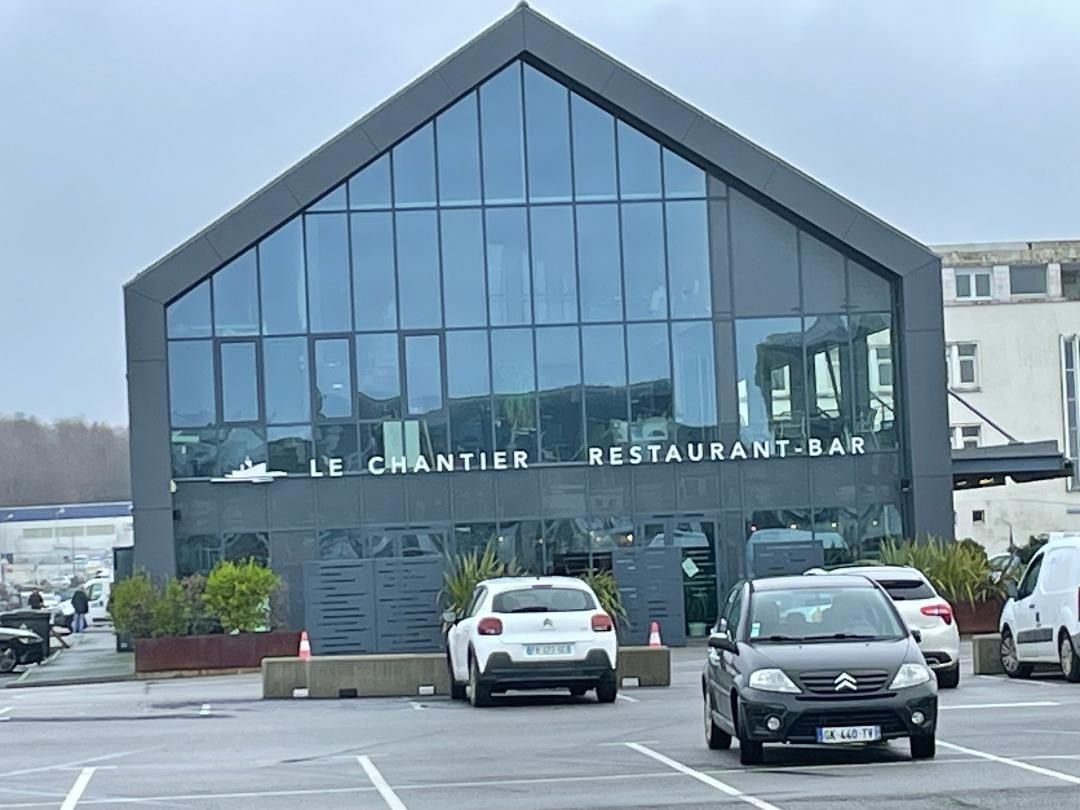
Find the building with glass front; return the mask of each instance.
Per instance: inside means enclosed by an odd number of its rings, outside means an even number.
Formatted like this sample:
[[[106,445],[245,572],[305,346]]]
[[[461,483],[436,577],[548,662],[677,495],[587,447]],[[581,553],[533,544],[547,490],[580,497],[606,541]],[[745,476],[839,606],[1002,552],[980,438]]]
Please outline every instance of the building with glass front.
[[[306,561],[453,554],[491,543],[535,573],[610,567],[614,548],[666,546],[682,548],[686,621],[693,633],[716,614],[717,592],[742,575],[800,567],[817,554],[830,563],[872,555],[884,537],[929,533],[951,537],[953,525],[939,260],[934,254],[526,7],[522,6],[125,287],[137,566],[166,575],[203,571],[221,557],[264,559],[288,581],[292,623],[304,622],[303,565]]]

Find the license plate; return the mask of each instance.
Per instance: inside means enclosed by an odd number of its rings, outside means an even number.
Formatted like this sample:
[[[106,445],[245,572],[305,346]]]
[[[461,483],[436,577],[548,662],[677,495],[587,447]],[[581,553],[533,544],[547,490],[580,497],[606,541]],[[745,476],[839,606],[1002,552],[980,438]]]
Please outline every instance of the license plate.
[[[818,743],[835,744],[869,742],[881,740],[880,726],[852,726],[850,727],[831,727],[817,728],[817,739]]]
[[[526,656],[535,657],[544,657],[569,655],[573,653],[573,644],[545,644],[543,645],[525,645],[524,649]]]

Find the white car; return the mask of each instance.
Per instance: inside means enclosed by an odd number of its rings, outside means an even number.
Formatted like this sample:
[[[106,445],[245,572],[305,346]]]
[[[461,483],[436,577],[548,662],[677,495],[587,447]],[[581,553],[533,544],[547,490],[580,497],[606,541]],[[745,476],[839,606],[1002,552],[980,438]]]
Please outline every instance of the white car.
[[[936,674],[939,687],[951,689],[960,685],[960,637],[952,606],[938,594],[932,585],[921,572],[914,568],[902,566],[844,566],[829,572],[835,574],[850,574],[868,577],[881,585],[892,598],[902,618],[910,628],[918,630],[921,637],[919,646],[927,663]]]
[[[463,615],[454,617],[447,635],[447,651],[452,697],[459,700],[468,697],[474,706],[491,705],[491,695],[513,689],[567,689],[577,697],[594,688],[600,703],[613,703],[617,696],[617,635],[612,617],[602,609],[596,595],[584,581],[569,577],[507,577],[479,582]]]
[[[1052,538],[1031,560],[1018,587],[1010,587],[1010,597],[1003,607],[999,623],[1001,638],[1001,661],[1007,675],[1014,678],[1029,676],[1036,664],[1058,664],[1069,682],[1080,682],[1080,540],[1072,536],[1058,539]]]

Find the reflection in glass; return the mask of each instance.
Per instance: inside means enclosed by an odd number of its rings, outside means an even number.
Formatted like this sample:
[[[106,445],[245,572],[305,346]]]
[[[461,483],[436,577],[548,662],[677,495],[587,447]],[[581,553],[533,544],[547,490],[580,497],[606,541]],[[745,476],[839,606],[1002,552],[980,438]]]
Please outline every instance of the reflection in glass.
[[[490,397],[491,390],[489,369],[488,338],[485,330],[471,331],[452,331],[446,333],[447,371],[447,381],[451,434],[454,452],[486,452],[492,450],[492,413]]]
[[[276,338],[264,340],[263,349],[264,371],[263,380],[267,423],[303,422],[310,421],[311,412],[310,405],[307,342],[306,338]]]
[[[348,331],[352,328],[350,308],[349,252],[346,214],[323,214],[304,216],[310,322],[312,332]]]
[[[479,205],[481,200],[477,98],[474,93],[470,93],[436,118],[436,135],[438,160],[439,196],[442,205]]]
[[[578,576],[590,570],[590,538],[586,519],[565,519],[545,522],[543,531],[544,551],[548,567],[547,573],[559,576]]]
[[[897,541],[905,536],[900,511],[895,504],[866,506],[859,512],[857,525],[860,553],[861,558],[879,559],[881,546],[887,540]]]
[[[620,321],[623,317],[620,243],[619,238],[619,218],[618,205],[600,205],[576,206],[578,255],[581,295],[581,319],[586,322],[607,321]]]
[[[430,207],[435,205],[435,172],[434,127],[430,122],[409,136],[392,150],[394,202],[396,208]]]
[[[301,224],[299,218],[295,218],[261,241],[257,247],[259,266],[263,334],[271,335],[303,333],[307,329],[306,300]]]
[[[544,206],[532,208],[530,214],[531,226],[532,264],[535,310],[536,323],[572,323],[577,321],[577,280],[575,271],[573,210],[571,206]]]
[[[703,637],[717,616],[717,567],[715,549],[715,535],[714,522],[707,520],[693,520],[675,523],[671,538],[674,545],[680,548],[682,557],[683,591],[687,634],[691,637]]]
[[[354,214],[350,217],[353,278],[353,289],[356,330],[363,331],[397,328],[397,303],[394,257],[393,215],[388,212]]]
[[[545,563],[540,522],[532,520],[514,522],[504,522],[500,524],[498,537],[496,537],[498,557],[502,562],[518,561],[527,572],[539,575],[548,571]]]
[[[627,324],[631,419],[630,434],[624,441],[639,445],[674,440],[671,370],[667,324]]]
[[[166,310],[167,334],[168,338],[198,338],[211,336],[210,291],[210,281],[204,281],[170,304]]]
[[[492,326],[529,324],[532,319],[531,297],[529,275],[528,235],[526,224],[526,210],[522,208],[497,208],[486,210],[486,250],[490,317]]]
[[[535,377],[533,351],[533,332],[529,329],[505,329],[491,331],[491,348],[493,372],[493,389],[495,396],[495,434],[496,448],[502,450],[526,450],[529,460],[535,460],[537,456]]]
[[[622,205],[622,237],[625,291],[626,295],[626,316],[628,320],[655,320],[668,318],[663,223],[663,209],[661,203],[636,203]]]
[[[349,205],[354,210],[361,210],[375,208],[385,209],[391,207],[390,155],[386,153],[363,169],[348,182]]]
[[[478,209],[446,210],[440,212],[446,327],[466,327],[485,326],[487,322],[487,296],[485,274],[482,212]]]
[[[666,198],[704,198],[706,193],[706,175],[702,170],[669,150],[663,149],[664,190]]]
[[[571,93],[571,104],[575,195],[577,200],[610,200],[616,197],[615,124],[612,116],[577,94]]]
[[[826,441],[849,435],[851,427],[851,358],[847,317],[843,315],[830,315],[808,320],[805,334],[807,386],[810,406],[809,417],[810,436]]]
[[[351,424],[334,424],[318,426],[314,428],[315,457],[319,460],[320,469],[327,470],[329,459],[342,459],[344,472],[352,472],[361,470],[359,450],[357,442],[357,429],[355,425]]]
[[[432,211],[410,211],[396,213],[396,227],[398,286],[403,298],[400,303],[402,329],[435,328],[442,326],[442,313],[436,212]]]
[[[617,124],[620,194],[623,199],[659,198],[661,193],[660,147],[658,143],[620,120]]]
[[[356,342],[357,386],[358,396],[358,416],[362,419],[380,419],[386,417],[400,417],[402,412],[398,352],[398,338],[396,334],[357,335]]]
[[[524,143],[522,112],[521,63],[515,62],[480,86],[480,100],[484,199],[486,203],[508,203],[523,202],[525,194]]]
[[[352,383],[348,339],[343,339],[319,340],[315,342],[316,399],[316,413],[319,418],[346,418],[352,416]]]
[[[866,557],[860,538],[858,514],[853,508],[816,508],[810,512],[810,519],[814,540],[821,544],[825,567],[851,564]]]
[[[168,345],[168,366],[170,413],[170,424],[174,427],[198,427],[214,424],[216,419],[214,368],[212,353],[212,341],[170,341]]]
[[[541,444],[541,460],[548,462],[568,461],[584,457],[582,414],[581,370],[577,327],[557,327],[536,330],[537,350],[537,368],[540,414]]]
[[[672,352],[674,363],[674,411],[679,440],[706,441],[711,437],[710,429],[718,424],[717,414],[713,331],[711,322],[672,323]]]
[[[171,431],[171,447],[172,475],[174,479],[211,477],[217,474],[218,444],[217,431],[212,428],[175,430]]]
[[[452,553],[459,555],[466,554],[475,551],[482,553],[490,545],[494,547],[498,544],[497,538],[498,534],[496,523],[475,523],[473,524],[458,524],[454,526]]]
[[[319,560],[361,559],[365,557],[361,531],[353,530],[334,529],[319,531]]]
[[[263,428],[247,427],[232,427],[220,429],[218,452],[217,452],[219,472],[223,475],[239,469],[249,461],[253,464],[259,464],[267,461],[267,449]]]
[[[567,89],[531,66],[524,65],[524,76],[526,141],[528,164],[528,184],[530,201],[568,201],[571,195],[569,106]]]
[[[439,531],[425,530],[401,533],[399,539],[400,556],[405,557],[428,556],[436,556],[443,555],[445,550],[445,534]]]
[[[212,278],[215,333],[219,336],[240,336],[257,335],[259,331],[259,311],[256,254],[255,249],[250,249],[214,274]]]
[[[258,407],[258,388],[256,354],[256,346],[254,342],[226,342],[220,344],[220,355],[222,398],[222,419],[226,422],[241,422],[254,421],[259,418]]]
[[[746,525],[747,535],[746,565],[748,578],[803,574],[809,568],[823,566],[826,552],[831,548],[843,552],[848,548],[847,541],[840,535],[825,535],[815,538],[809,510],[805,508],[763,510],[752,512]]]
[[[435,335],[410,336],[405,338],[406,372],[406,380],[409,414],[421,416],[442,410],[442,381],[439,337]]]
[[[231,561],[240,562],[251,560],[262,566],[269,566],[269,544],[267,534],[261,533],[250,533],[228,534],[224,535],[224,558]]]
[[[669,277],[671,305],[671,317],[676,318],[709,317],[711,313],[711,291],[709,261],[708,222],[705,201],[670,202],[665,206]]]
[[[743,443],[776,439],[801,440],[804,436],[805,410],[801,320],[797,318],[764,318],[760,319],[739,319],[735,321],[736,339],[737,379],[741,435]]]
[[[292,425],[294,426],[271,427],[267,429],[267,438],[269,465],[269,470],[285,472],[291,474],[308,474],[311,460],[314,456],[311,425]]]
[[[899,393],[896,389],[898,376],[893,370],[892,318],[889,313],[852,315],[850,325],[855,383],[853,402],[856,434],[866,439],[867,449],[885,449],[898,447],[896,404]]]
[[[326,194],[318,200],[308,206],[307,210],[311,212],[340,211],[346,210],[347,204],[346,185],[342,184]]]
[[[177,576],[181,578],[197,574],[207,574],[222,557],[222,542],[220,537],[215,535],[198,535],[185,538],[176,538],[176,556]]]
[[[586,426],[586,446],[607,448],[627,441],[628,431],[628,412],[627,383],[623,326],[617,325],[587,326],[582,328],[585,394]]]

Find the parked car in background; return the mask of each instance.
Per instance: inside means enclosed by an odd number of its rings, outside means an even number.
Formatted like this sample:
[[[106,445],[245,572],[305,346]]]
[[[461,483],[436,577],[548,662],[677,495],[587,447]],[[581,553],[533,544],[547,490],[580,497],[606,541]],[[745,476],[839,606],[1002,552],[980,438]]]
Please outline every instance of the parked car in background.
[[[42,637],[30,630],[10,627],[0,627],[0,673],[9,673],[17,666],[32,663],[39,663],[44,659]]]
[[[1035,665],[1058,664],[1068,681],[1080,683],[1080,537],[1053,537],[1032,558],[1019,584],[1009,586],[1009,598],[1003,607],[999,623],[1001,638],[1001,661],[1006,674],[1014,678],[1029,677]]]
[[[836,568],[830,573],[868,577],[883,587],[890,596],[908,627],[920,631],[919,645],[927,663],[935,673],[939,687],[951,689],[960,685],[960,636],[951,604],[938,594],[927,578],[916,569],[902,566],[879,566],[855,565]]]

